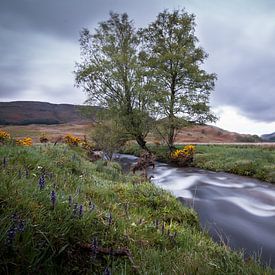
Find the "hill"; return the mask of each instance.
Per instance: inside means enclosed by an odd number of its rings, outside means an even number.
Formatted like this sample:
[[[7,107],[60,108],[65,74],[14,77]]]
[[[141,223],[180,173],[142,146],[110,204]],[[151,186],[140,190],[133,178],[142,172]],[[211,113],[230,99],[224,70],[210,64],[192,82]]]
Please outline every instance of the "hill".
[[[270,134],[265,134],[260,137],[265,141],[275,141],[275,132]]]
[[[32,137],[37,141],[40,134],[44,132],[54,137],[65,134],[69,132],[78,136],[87,135],[90,123],[95,117],[96,112],[99,110],[99,107],[86,106],[67,104],[54,104],[45,102],[29,101],[17,101],[13,102],[0,102],[0,125],[6,125],[4,128],[18,138],[28,135]],[[196,125],[183,128],[178,134],[176,139],[176,143],[207,143],[211,142],[222,143],[247,142],[260,142],[261,140],[258,136],[242,134],[227,131],[217,127],[208,125]],[[85,109],[85,113],[89,113],[89,119],[85,118],[80,110]],[[156,141],[155,137],[150,135],[148,142]]]
[[[0,102],[0,124],[5,125],[18,125],[41,124],[45,124],[49,125],[53,124],[76,123],[81,123],[89,121],[87,118],[84,118],[80,111],[81,108],[89,108],[94,115],[98,107],[86,107],[78,105],[66,104],[54,104],[45,102],[29,101],[15,101],[13,102]]]
[[[178,132],[176,139],[176,143],[204,143],[213,142],[220,143],[251,142],[261,142],[261,138],[259,136],[255,135],[243,134],[227,131],[215,126],[207,125],[196,125],[194,126],[187,127]]]

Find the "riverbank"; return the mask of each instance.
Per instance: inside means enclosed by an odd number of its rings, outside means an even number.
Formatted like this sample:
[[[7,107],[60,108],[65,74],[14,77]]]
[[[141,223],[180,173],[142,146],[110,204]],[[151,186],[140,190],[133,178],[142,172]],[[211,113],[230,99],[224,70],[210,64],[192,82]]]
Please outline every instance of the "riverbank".
[[[239,175],[253,177],[268,182],[275,183],[275,146],[232,145],[231,145],[197,145],[194,160],[192,166],[199,168],[221,172],[219,171],[227,172]],[[169,161],[169,153],[166,146],[154,145],[147,145],[156,156],[157,160],[168,163]],[[142,150],[135,144],[131,144],[124,148],[123,153],[139,156]],[[181,148],[180,144],[177,148]]]
[[[197,214],[191,209],[184,207],[174,196],[150,183],[138,184],[139,178],[123,175],[119,164],[100,161],[92,163],[81,157],[83,153],[80,148],[73,148],[63,145],[41,145],[28,148],[15,146],[0,146],[1,165],[0,174],[0,216],[1,220],[0,231],[0,266],[1,274],[28,273],[40,273],[49,274],[70,273],[101,274],[105,271],[114,274],[127,274],[131,273],[144,274],[219,274],[223,273],[246,274],[272,274],[273,270],[259,266],[251,259],[244,261],[242,254],[231,251],[228,247],[215,244],[208,235],[200,230]]]

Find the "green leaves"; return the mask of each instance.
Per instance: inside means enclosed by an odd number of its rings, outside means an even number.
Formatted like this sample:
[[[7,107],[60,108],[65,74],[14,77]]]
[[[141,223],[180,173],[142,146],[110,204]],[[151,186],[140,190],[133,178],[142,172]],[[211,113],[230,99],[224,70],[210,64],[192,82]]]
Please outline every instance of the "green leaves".
[[[101,22],[93,35],[86,29],[82,30],[80,38],[81,58],[81,63],[77,64],[75,74],[76,85],[89,94],[87,102],[99,105],[108,109],[113,119],[122,126],[127,133],[138,141],[141,146],[145,146],[144,139],[153,126],[152,119],[168,118],[168,132],[162,135],[172,147],[176,134],[176,129],[173,121],[178,118],[201,123],[214,120],[214,115],[210,112],[209,101],[209,96],[214,87],[216,75],[208,73],[200,68],[208,55],[202,48],[197,45],[198,40],[195,34],[195,16],[182,10],[176,10],[172,12],[165,10],[157,16],[156,20],[147,27],[136,31],[132,20],[130,21],[127,14],[110,13],[110,17],[106,22]]]

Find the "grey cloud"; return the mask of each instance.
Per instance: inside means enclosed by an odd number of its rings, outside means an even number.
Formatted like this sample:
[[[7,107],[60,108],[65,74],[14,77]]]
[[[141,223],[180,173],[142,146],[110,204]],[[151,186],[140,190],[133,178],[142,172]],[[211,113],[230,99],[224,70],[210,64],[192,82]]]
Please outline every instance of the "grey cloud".
[[[217,73],[218,77],[217,85],[212,97],[214,106],[230,105],[238,108],[242,114],[253,119],[263,121],[275,121],[275,59],[275,1],[271,0],[242,0],[223,1],[217,0],[206,1],[202,0],[176,0],[166,1],[154,0],[148,1],[112,0],[13,0],[0,0],[0,59],[0,100],[11,100],[17,96],[19,100],[28,96],[35,100],[43,100],[57,102],[80,103],[84,101],[84,96],[81,91],[73,87],[73,77],[74,63],[79,57],[77,41],[81,27],[87,27],[93,30],[99,22],[107,19],[110,10],[117,12],[127,12],[135,22],[137,27],[146,25],[155,18],[157,14],[165,8],[182,8],[184,4],[188,12],[195,14],[197,25],[196,32],[201,44],[209,54],[209,58],[205,64],[207,71]]]

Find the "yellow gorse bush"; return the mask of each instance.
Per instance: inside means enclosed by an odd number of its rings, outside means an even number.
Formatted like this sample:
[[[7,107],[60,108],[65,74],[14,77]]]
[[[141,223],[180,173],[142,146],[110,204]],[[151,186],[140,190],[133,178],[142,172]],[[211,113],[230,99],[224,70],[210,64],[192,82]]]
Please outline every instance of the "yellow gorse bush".
[[[64,138],[65,143],[66,143],[70,145],[77,146],[81,143],[81,139],[70,134],[67,134]]]
[[[171,157],[173,160],[177,160],[184,159],[192,158],[195,152],[195,146],[193,145],[187,145],[182,149],[177,149],[171,153]]]
[[[16,140],[16,145],[23,146],[32,146],[32,138],[28,137],[25,138]]]
[[[0,141],[4,141],[3,142],[11,139],[11,137],[9,133],[5,131],[1,130],[0,131]]]

